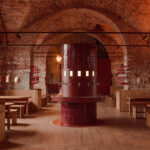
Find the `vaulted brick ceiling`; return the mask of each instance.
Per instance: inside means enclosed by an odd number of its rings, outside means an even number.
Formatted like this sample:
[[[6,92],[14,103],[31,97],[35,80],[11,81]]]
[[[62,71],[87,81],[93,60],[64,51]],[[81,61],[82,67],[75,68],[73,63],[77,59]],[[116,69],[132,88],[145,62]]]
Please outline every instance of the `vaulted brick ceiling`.
[[[120,19],[137,30],[142,31],[150,31],[150,18],[150,1],[148,0],[0,0],[0,10],[6,26],[8,30],[19,30],[45,15],[49,15],[50,16],[57,12],[61,10],[73,8],[85,8],[95,10],[105,15],[111,19],[115,22]]]
[[[0,13],[2,17],[3,23],[7,31],[26,31],[24,32],[37,31],[91,31],[95,29],[96,24],[99,24],[102,31],[111,32],[111,31],[134,32],[140,31],[145,32],[150,32],[150,0],[0,0]],[[21,35],[21,41],[14,35],[8,35],[8,39],[10,43],[15,41],[16,43],[40,44],[44,42],[51,43],[58,43],[59,41],[65,35],[61,35],[41,34],[32,35],[30,37],[25,35]],[[121,37],[118,35],[100,35],[97,38],[101,39],[102,42],[106,44],[110,43],[113,44],[124,44]],[[130,43],[130,40],[126,40],[127,44],[138,44],[136,43]],[[137,42],[142,37],[138,37],[135,42]],[[116,52],[116,48],[113,49],[111,50]],[[120,54],[121,49],[117,51]]]

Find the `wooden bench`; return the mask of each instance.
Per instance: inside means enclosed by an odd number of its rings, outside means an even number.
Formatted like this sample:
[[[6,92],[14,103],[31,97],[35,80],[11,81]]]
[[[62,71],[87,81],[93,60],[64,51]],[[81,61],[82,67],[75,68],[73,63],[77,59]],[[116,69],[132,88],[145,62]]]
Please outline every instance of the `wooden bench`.
[[[44,94],[41,98],[41,106],[43,107],[47,105],[47,96],[45,95]]]
[[[42,107],[47,105],[48,102],[50,102],[51,96],[52,95],[47,94],[49,95],[43,95],[41,98],[41,105]]]
[[[13,108],[14,109],[18,109],[19,110],[19,114],[20,118],[23,118],[24,116],[24,105],[14,105],[10,106],[11,110]]]
[[[24,108],[26,116],[28,115],[28,112],[26,112],[30,109],[26,107],[30,107],[28,106],[26,101],[14,101],[12,102],[16,105],[24,105],[25,108]]]
[[[16,109],[10,109],[10,116],[12,119],[12,125],[16,125],[17,123],[17,114],[18,110]],[[7,112],[9,111],[5,110],[6,115],[6,119],[8,116]],[[10,119],[10,118],[9,117],[9,119]],[[9,122],[10,122],[10,121],[9,120]]]
[[[138,98],[128,97],[129,102],[128,100],[127,104],[129,105],[129,113],[131,117],[132,115],[132,111],[133,113],[133,117],[136,118],[137,117],[137,113],[145,113],[145,111],[141,112],[136,111],[138,110],[138,108],[144,109],[142,110],[145,110],[147,105],[150,104],[150,98]]]
[[[139,104],[133,104],[132,107],[132,115],[134,119],[135,117],[135,119],[139,117],[140,114],[140,117],[145,118],[146,108],[146,104],[141,104],[143,103]]]

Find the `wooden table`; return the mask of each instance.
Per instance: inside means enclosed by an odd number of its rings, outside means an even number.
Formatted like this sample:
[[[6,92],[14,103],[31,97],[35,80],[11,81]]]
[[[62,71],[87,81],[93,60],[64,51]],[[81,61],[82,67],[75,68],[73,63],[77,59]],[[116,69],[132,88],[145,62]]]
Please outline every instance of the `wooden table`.
[[[15,102],[20,101],[25,102],[26,106],[26,116],[28,116],[29,110],[29,98],[30,98],[32,97],[20,96],[0,96],[0,100],[4,100],[6,102]]]
[[[127,103],[129,106],[129,113],[131,117],[131,111],[132,105],[142,105],[146,107],[149,103],[150,105],[150,98],[146,98],[132,97],[127,97],[128,100]]]

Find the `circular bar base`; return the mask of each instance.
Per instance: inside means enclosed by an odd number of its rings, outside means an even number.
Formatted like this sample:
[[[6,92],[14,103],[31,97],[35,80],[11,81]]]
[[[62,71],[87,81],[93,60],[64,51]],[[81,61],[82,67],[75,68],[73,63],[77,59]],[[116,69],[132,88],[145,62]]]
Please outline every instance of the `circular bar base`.
[[[61,116],[62,124],[67,126],[74,125],[91,125],[96,124],[96,102],[81,103],[83,102],[78,103],[62,102],[61,105]]]
[[[66,126],[72,126],[77,125],[81,126],[94,125],[96,124],[96,113],[97,115],[96,106],[96,102],[101,101],[104,99],[100,96],[82,97],[69,97],[55,96],[53,97],[54,101],[61,102],[61,120],[63,125]]]
[[[80,127],[84,128],[82,127],[88,127],[99,126],[104,124],[104,121],[102,120],[96,120],[96,124],[90,125],[63,125],[61,119],[57,119],[53,121],[53,124],[57,126],[71,127],[82,128]]]

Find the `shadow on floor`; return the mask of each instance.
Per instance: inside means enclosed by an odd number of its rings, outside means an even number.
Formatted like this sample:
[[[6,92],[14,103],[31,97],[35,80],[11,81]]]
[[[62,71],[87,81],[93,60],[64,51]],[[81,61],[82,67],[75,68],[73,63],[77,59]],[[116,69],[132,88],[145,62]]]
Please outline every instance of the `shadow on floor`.
[[[43,116],[45,117],[51,115],[51,116],[54,115],[60,115],[60,110],[53,109],[46,107],[42,108],[38,113],[37,112],[38,118],[40,117],[44,117]]]
[[[24,116],[23,119],[29,119],[32,118],[30,119],[35,118],[37,117],[34,113],[33,115]]]
[[[0,150],[14,149],[15,148],[23,146],[23,144],[21,144],[9,141],[10,138],[16,140],[14,139],[19,139],[17,140],[18,142],[20,138],[29,137],[30,137],[36,134],[36,132],[34,131],[21,131],[9,130],[11,131],[6,131],[6,135],[5,140],[1,143],[0,144]]]
[[[14,126],[22,126],[27,127],[25,126],[30,126],[30,124],[22,123],[18,123]]]
[[[3,141],[5,142],[0,143],[0,150],[6,150],[15,148],[23,146],[21,145],[23,144],[19,144],[7,141]]]

